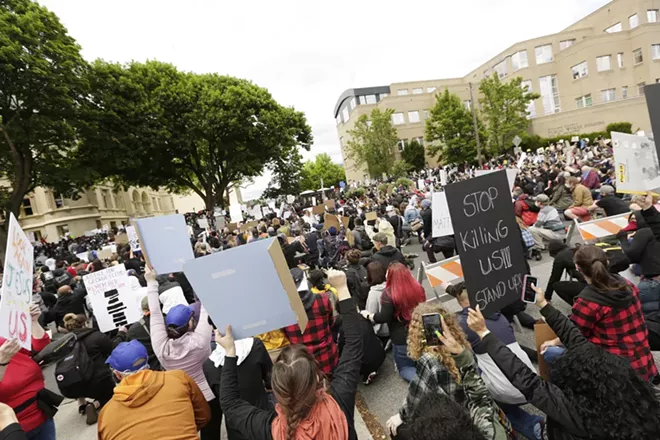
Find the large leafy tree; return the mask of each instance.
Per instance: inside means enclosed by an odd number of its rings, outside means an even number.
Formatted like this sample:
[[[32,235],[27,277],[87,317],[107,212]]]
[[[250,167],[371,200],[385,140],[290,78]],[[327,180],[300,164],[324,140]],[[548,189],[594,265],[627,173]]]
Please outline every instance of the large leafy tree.
[[[94,94],[89,98],[89,116],[80,153],[84,162],[97,166],[100,176],[124,185],[134,184],[165,187],[172,190],[191,189],[204,200],[207,209],[225,205],[225,194],[231,184],[261,174],[266,166],[281,167],[281,160],[290,158],[299,147],[309,149],[312,142],[311,130],[302,113],[278,104],[267,91],[245,80],[213,74],[200,75],[180,72],[170,65],[157,62],[135,63],[126,66],[97,62],[93,67]]]
[[[444,93],[437,95],[435,104],[431,111],[430,117],[426,122],[425,134],[428,144],[427,149],[430,155],[436,157],[445,164],[469,162],[474,163],[477,158],[477,149],[474,128],[473,116],[458,96],[445,89]],[[481,123],[479,122],[480,132],[481,136]]]
[[[347,155],[358,167],[366,166],[371,177],[381,177],[383,173],[390,174],[395,161],[394,148],[398,141],[398,136],[391,119],[394,110],[390,109],[383,111],[374,108],[369,116],[364,114],[358,118],[353,129],[347,131],[351,138],[347,143],[346,150]]]
[[[422,170],[425,166],[426,161],[425,156],[425,150],[423,145],[416,140],[411,140],[405,147],[401,154],[402,159],[409,165],[411,170],[418,171]]]
[[[274,159],[272,163],[267,166],[273,174],[267,188],[263,194],[263,198],[276,198],[282,195],[298,195],[301,191],[301,180],[303,177],[303,168],[302,155],[297,147],[293,147],[279,157]]]
[[[80,105],[89,92],[85,76],[87,65],[81,56],[79,47],[55,15],[35,2],[27,0],[3,0],[0,4],[0,181],[8,182],[9,186],[0,186],[0,209],[8,216],[10,212],[18,216],[24,197],[37,186],[45,185],[64,193],[90,182],[90,176],[79,169],[71,158],[75,147],[76,133],[74,123],[77,119]],[[5,233],[0,233],[4,238],[8,222],[5,222]],[[3,252],[5,247],[0,239]]]
[[[316,156],[314,161],[306,161],[302,169],[302,175],[301,190],[319,190],[322,186],[329,187],[333,186],[338,187],[340,181],[346,181],[345,171],[343,167],[333,162],[328,154],[323,153]]]
[[[526,132],[529,122],[527,118],[527,109],[529,102],[541,97],[536,93],[529,92],[521,87],[522,77],[517,77],[505,83],[500,81],[498,74],[494,73],[492,77],[484,79],[481,83],[479,89],[482,95],[480,100],[481,108],[481,113],[487,124],[487,142],[490,153],[494,155],[500,154],[512,146],[512,140],[516,135],[520,135]]]

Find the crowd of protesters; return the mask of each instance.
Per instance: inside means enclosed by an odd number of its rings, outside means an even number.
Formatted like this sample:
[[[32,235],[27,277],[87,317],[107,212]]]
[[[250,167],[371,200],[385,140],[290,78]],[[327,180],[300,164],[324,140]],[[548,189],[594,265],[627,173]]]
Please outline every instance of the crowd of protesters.
[[[54,415],[62,397],[46,388],[39,363],[54,356],[46,327],[58,333],[57,340],[73,334],[80,375],[57,377],[60,395],[78,400],[79,412],[89,425],[98,423],[98,439],[219,439],[223,418],[229,439],[322,440],[357,439],[354,414],[358,382],[379,387],[377,373],[390,349],[398,374],[410,385],[399,412],[386,422],[392,438],[424,440],[501,440],[522,436],[529,439],[657,439],[660,432],[660,406],[655,387],[660,379],[651,351],[660,349],[660,217],[652,194],[628,200],[616,196],[609,142],[575,143],[490,160],[484,168],[518,170],[511,201],[520,227],[520,240],[554,258],[551,277],[545,290],[536,285],[536,306],[558,338],[542,345],[540,352],[517,343],[512,324],[515,316],[528,329],[536,323],[520,300],[489,316],[471,308],[464,283],[442,286],[457,301],[462,311],[454,315],[439,303],[427,302],[424,289],[409,271],[414,256],[405,252],[406,243],[419,239],[432,262],[440,252],[447,259],[457,251],[454,236],[432,237],[432,192],[451,182],[475,176],[476,168],[460,165],[415,174],[416,187],[364,185],[362,196],[335,191],[320,212],[299,202],[278,202],[274,212],[237,224],[212,213],[186,214],[192,247],[197,258],[273,237],[279,242],[309,321],[304,333],[296,324],[251,338],[234,340],[231,328],[216,328],[183,273],[155,274],[141,254],[113,241],[120,231],[37,246],[32,308],[32,353],[22,349],[15,340],[0,340],[0,439],[55,440]],[[145,316],[140,321],[108,333],[100,332],[81,277],[119,263],[125,266]],[[630,224],[612,239],[619,248],[613,253],[593,245],[568,247],[565,229],[571,220],[586,221],[595,215],[607,216],[630,212]],[[437,314],[442,322],[435,343],[426,334],[422,317]],[[571,317],[565,317],[551,303],[554,292],[573,307]],[[548,381],[539,377],[533,363],[541,355],[551,365]],[[95,251],[110,246],[117,248],[110,257],[100,259]],[[638,274],[636,284],[618,274],[628,269]],[[545,416],[530,413],[521,406],[535,405]],[[561,281],[565,271],[571,280]]]

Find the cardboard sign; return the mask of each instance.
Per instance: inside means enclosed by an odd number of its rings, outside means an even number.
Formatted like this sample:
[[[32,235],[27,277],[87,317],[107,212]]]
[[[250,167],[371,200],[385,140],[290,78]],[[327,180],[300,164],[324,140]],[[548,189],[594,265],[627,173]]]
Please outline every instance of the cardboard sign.
[[[127,244],[129,241],[127,234],[123,233],[122,233],[115,236],[115,244],[119,245],[123,244]]]
[[[378,217],[377,212],[373,212],[373,211],[371,212],[367,212],[365,215],[366,222],[367,221],[375,221]]]
[[[554,332],[547,323],[538,323],[534,325],[535,339],[536,349],[538,354],[538,358],[539,374],[543,379],[548,380],[550,367],[545,361],[542,355],[540,348],[543,343],[558,338]]]
[[[614,166],[617,181],[616,190],[620,193],[633,193],[644,194],[648,191],[660,190],[660,166],[654,141],[645,136],[641,136],[612,132],[612,142],[614,157]]]
[[[445,192],[434,192],[432,198],[432,220],[433,224],[432,229],[432,238],[450,235],[453,235],[454,232]]]
[[[83,276],[83,281],[89,297],[100,331],[105,332],[111,331],[123,326],[139,321],[142,316],[141,310],[136,298],[136,293],[132,290],[124,263],[109,268]]]
[[[518,171],[514,169],[506,169],[506,174],[509,184],[510,192],[514,189],[516,177],[517,177]],[[496,172],[503,170],[475,170],[475,177],[479,177]]]
[[[197,221],[198,226],[203,229],[208,229],[209,227],[208,220],[205,218],[198,218]]]
[[[33,247],[14,215],[10,214],[5,258],[0,303],[0,336],[9,339],[17,339],[21,347],[31,351],[31,327],[30,304],[32,299],[34,258]]]
[[[97,256],[97,258],[103,261],[105,260],[109,260],[113,256],[113,252],[109,249],[101,249],[96,252]]]
[[[253,228],[258,226],[259,222],[255,221],[250,222],[246,223],[240,227],[240,232],[243,232],[251,230]]]
[[[501,171],[449,185],[446,190],[458,250],[470,301],[473,308],[479,305],[483,313],[487,316],[520,299],[523,275],[525,271],[525,259],[521,242],[521,237],[516,221],[506,173]]]
[[[230,205],[230,214],[231,222],[234,223],[242,222],[244,218],[243,217],[242,211],[240,205]]]
[[[241,246],[186,262],[184,272],[202,303],[218,328],[223,329],[231,324],[234,339],[242,339],[297,323],[302,331],[307,327],[307,316],[277,239],[273,238],[255,242],[247,246]]]
[[[256,220],[260,220],[263,218],[262,209],[260,205],[255,205],[249,212],[250,216],[254,217]]]
[[[85,252],[77,254],[76,253],[76,257],[80,260],[84,262],[89,262],[88,253],[89,252]]]
[[[330,214],[326,213],[324,217],[324,221],[323,230],[327,230],[331,227],[335,227],[338,232],[340,228],[340,222],[337,216]]]
[[[319,215],[324,213],[325,211],[325,205],[317,205],[312,208],[312,212],[313,214],[317,214]]]
[[[227,229],[231,232],[235,231],[238,227],[238,224],[236,223],[230,223],[229,225],[228,223]]]
[[[216,223],[216,230],[223,230],[226,224],[226,220],[223,214],[217,214],[213,217],[215,217]]]
[[[187,229],[184,216],[180,214],[152,217],[135,220],[140,240],[140,246],[144,253],[148,255],[149,261],[158,274],[168,274],[182,271],[183,265],[186,261],[194,259],[194,255]]]
[[[127,234],[131,249],[134,252],[140,251],[139,238],[136,231],[135,226],[127,226],[126,229]]]
[[[335,204],[335,200],[331,199],[327,199],[329,200],[326,200],[325,205],[329,211],[335,210],[336,206]]]

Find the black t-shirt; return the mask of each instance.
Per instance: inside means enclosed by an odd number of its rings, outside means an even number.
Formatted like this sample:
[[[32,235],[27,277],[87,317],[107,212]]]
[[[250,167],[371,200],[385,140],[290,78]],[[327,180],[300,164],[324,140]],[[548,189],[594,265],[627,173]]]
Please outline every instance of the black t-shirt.
[[[631,211],[628,204],[621,199],[613,195],[608,195],[595,202],[598,206],[604,210],[607,216],[611,216],[619,214],[623,214]]]
[[[301,243],[295,240],[292,244],[285,245],[284,250],[284,255],[288,265],[289,269],[296,267],[296,262],[295,255],[298,253],[304,253],[304,249]]]

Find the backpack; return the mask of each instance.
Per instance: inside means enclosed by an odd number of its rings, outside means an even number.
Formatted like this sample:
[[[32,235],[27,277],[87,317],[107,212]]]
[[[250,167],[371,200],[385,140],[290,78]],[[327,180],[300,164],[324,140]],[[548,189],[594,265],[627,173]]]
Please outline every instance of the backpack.
[[[374,246],[366,231],[367,230],[362,229],[358,231],[360,236],[361,242],[361,250],[363,251],[367,251],[372,250]]]
[[[89,334],[78,337],[76,334],[70,353],[57,362],[55,369],[55,377],[60,389],[78,385],[82,385],[88,382],[92,379],[94,371],[94,364],[89,356],[85,347],[82,343],[82,339]]]
[[[56,288],[71,284],[70,283],[70,274],[67,273],[69,272],[65,272],[65,273],[57,277],[55,277],[54,282]]]

